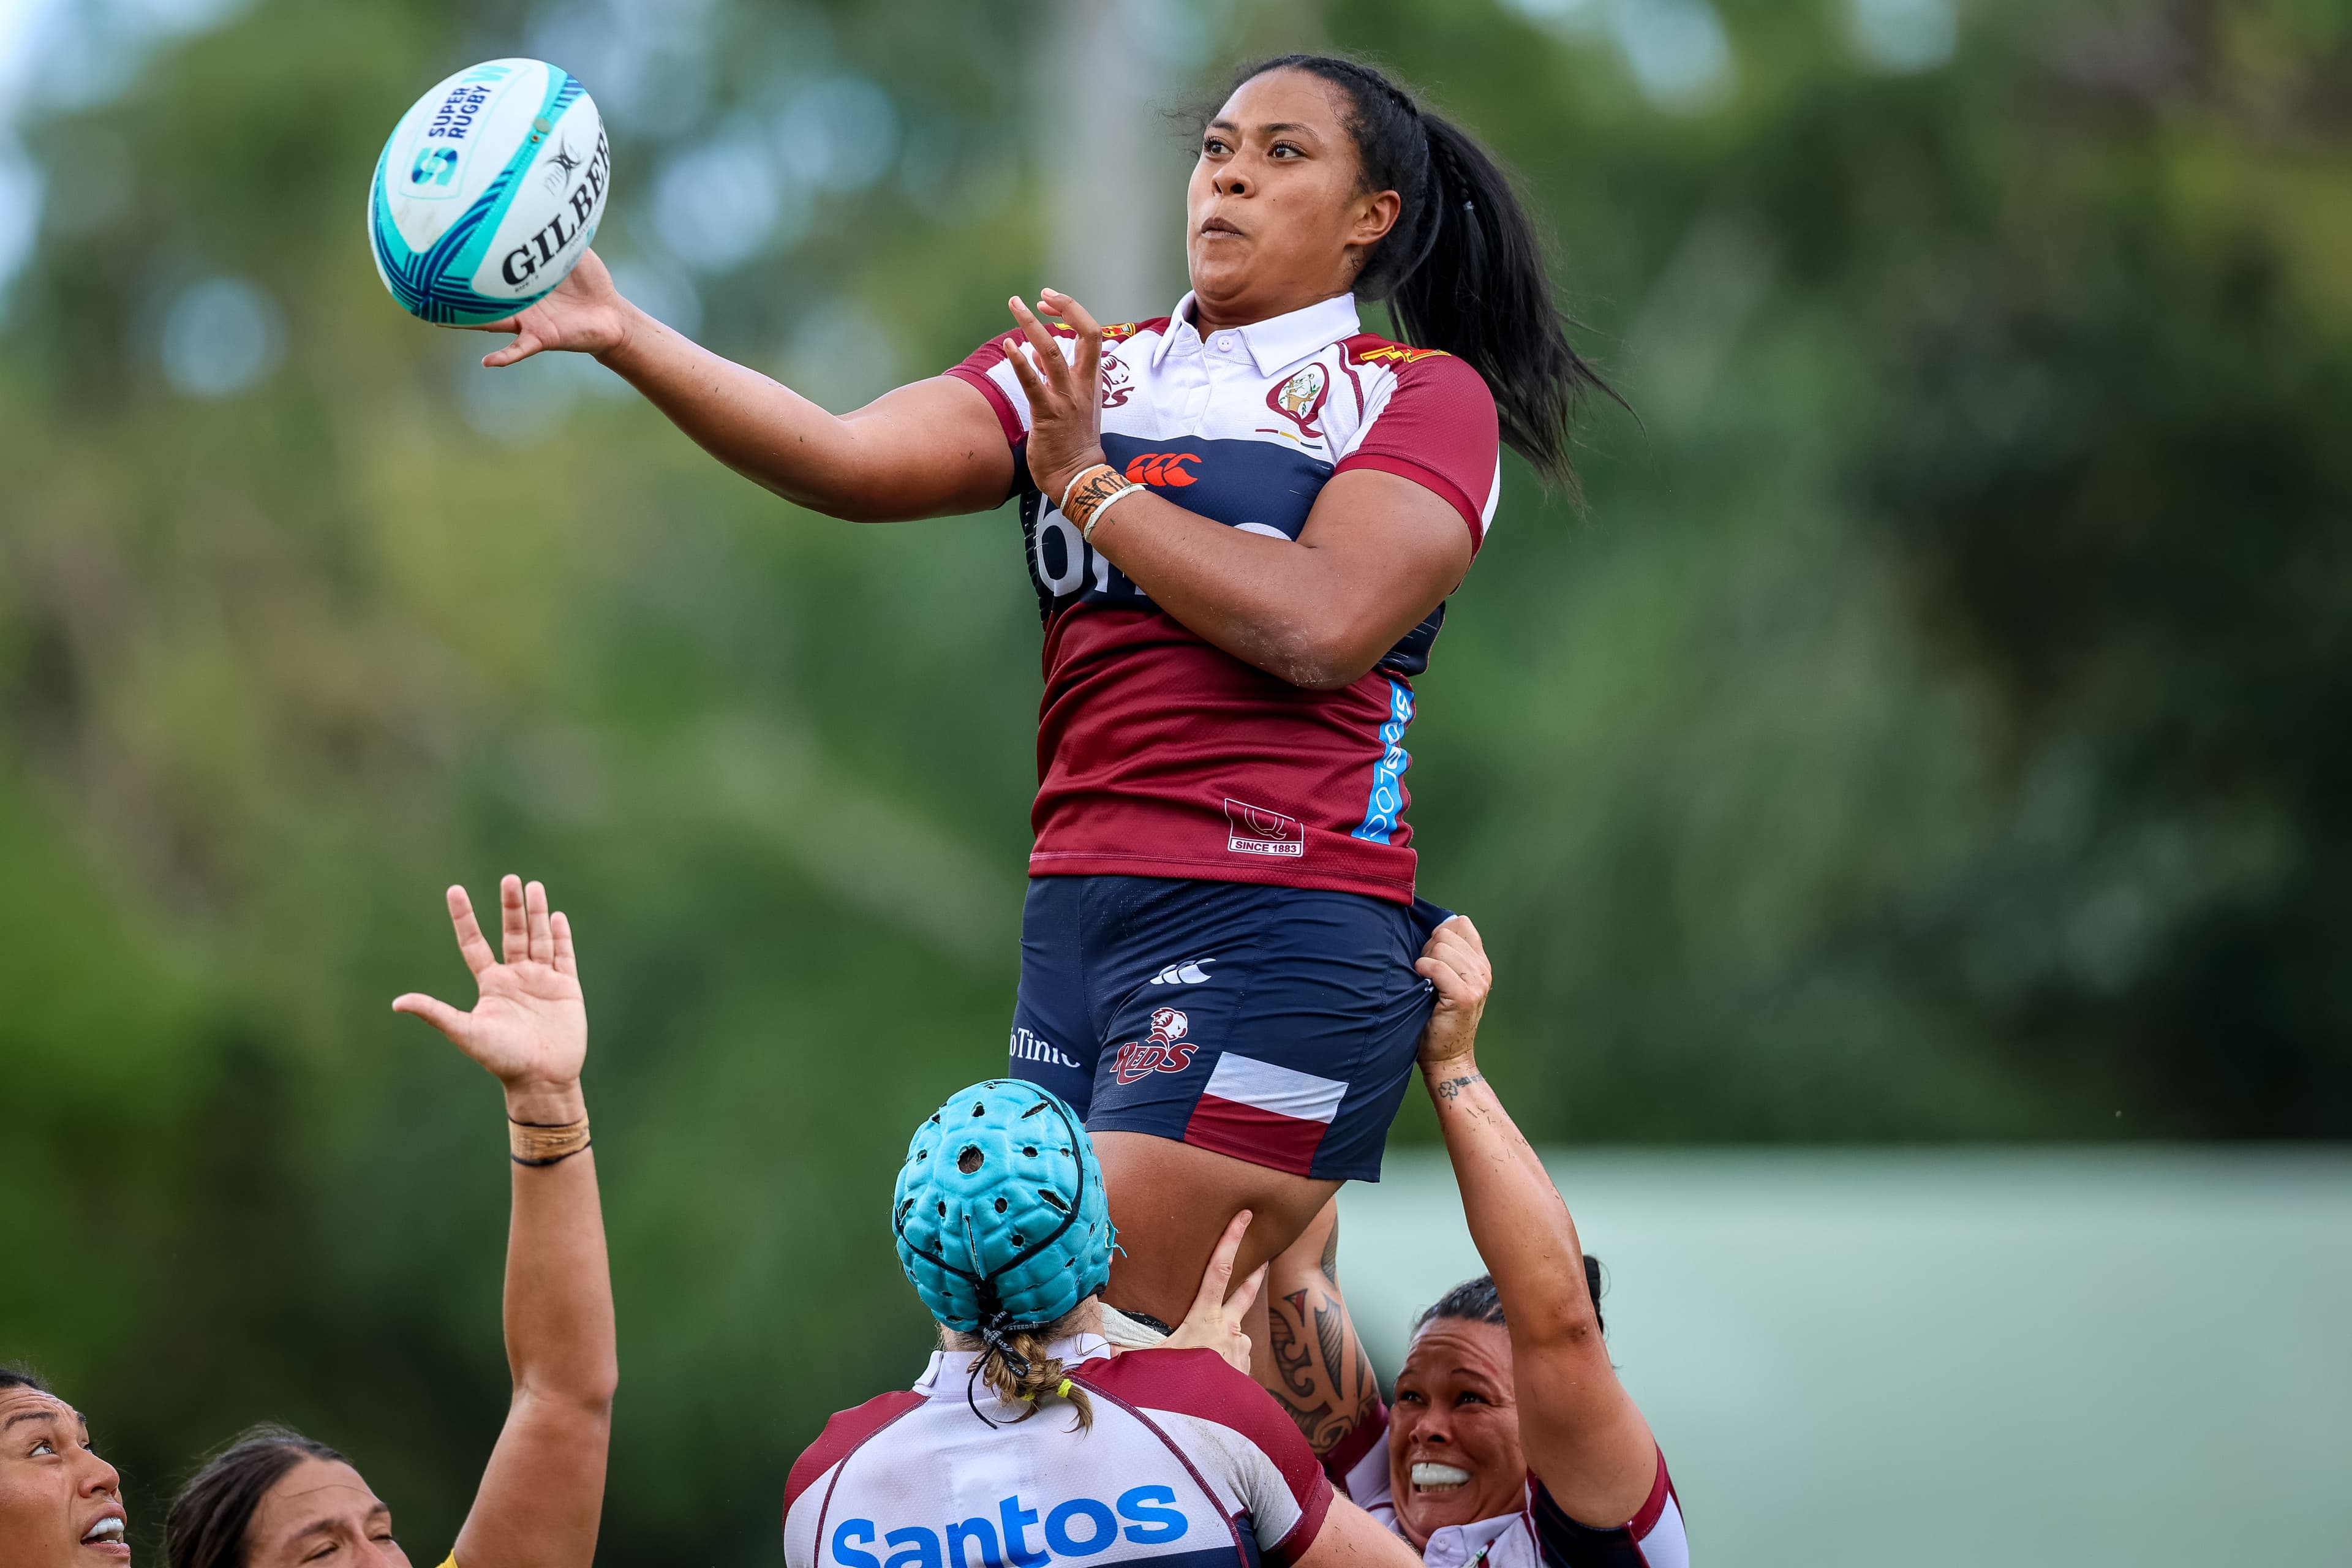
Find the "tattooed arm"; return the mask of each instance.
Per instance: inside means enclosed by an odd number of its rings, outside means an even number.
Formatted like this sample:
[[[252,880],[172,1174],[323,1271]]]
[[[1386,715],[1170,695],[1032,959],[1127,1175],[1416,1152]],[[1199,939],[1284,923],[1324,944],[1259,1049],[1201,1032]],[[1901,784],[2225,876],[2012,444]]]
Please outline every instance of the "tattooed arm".
[[[1292,1417],[1319,1459],[1328,1457],[1360,1425],[1375,1415],[1380,1406],[1379,1384],[1370,1360],[1353,1330],[1337,1279],[1338,1211],[1334,1198],[1308,1226],[1296,1243],[1274,1260],[1265,1292],[1266,1343],[1272,1376],[1264,1380]]]

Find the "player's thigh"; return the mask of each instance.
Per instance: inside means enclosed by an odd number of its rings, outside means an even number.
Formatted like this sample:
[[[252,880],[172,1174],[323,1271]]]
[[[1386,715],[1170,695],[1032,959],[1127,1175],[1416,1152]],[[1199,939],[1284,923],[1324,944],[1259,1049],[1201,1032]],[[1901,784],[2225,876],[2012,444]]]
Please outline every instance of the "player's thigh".
[[[1235,884],[1195,884],[1193,929],[1164,942],[1165,962],[1125,965],[1144,976],[1111,1006],[1088,1113],[1089,1131],[1151,1134],[1250,1164],[1320,1182],[1378,1179],[1386,1134],[1409,1078],[1433,994],[1413,968],[1423,940],[1422,921],[1412,908],[1347,893]]]
[[[1125,1310],[1144,1312],[1172,1326],[1183,1317],[1197,1291],[1210,1253],[1234,1212],[1246,1207],[1255,1215],[1234,1266],[1236,1281],[1280,1251],[1304,1229],[1341,1184],[1337,1181],[1294,1174],[1151,1133],[1105,1131],[1092,1134],[1121,1249],[1113,1258],[1108,1301]]]

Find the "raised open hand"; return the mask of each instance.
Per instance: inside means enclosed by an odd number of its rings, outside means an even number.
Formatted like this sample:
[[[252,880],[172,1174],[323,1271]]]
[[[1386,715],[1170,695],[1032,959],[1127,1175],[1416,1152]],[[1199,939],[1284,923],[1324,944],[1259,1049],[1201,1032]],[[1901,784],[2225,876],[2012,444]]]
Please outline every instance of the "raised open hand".
[[[1236,1289],[1230,1289],[1234,1259],[1253,1215],[1246,1208],[1234,1215],[1219,1241],[1205,1269],[1196,1300],[1183,1321],[1160,1348],[1208,1348],[1215,1351],[1238,1370],[1247,1374],[1251,1364],[1251,1344],[1244,1326],[1270,1267],[1263,1264]]]
[[[550,913],[544,885],[509,875],[500,883],[503,960],[492,954],[463,887],[450,887],[446,900],[460,951],[478,984],[478,998],[469,1013],[422,994],[405,994],[393,1002],[394,1010],[424,1017],[514,1092],[539,1089],[569,1089],[581,1075],[586,1049],[586,1019],[568,919],[561,912]]]
[[[488,354],[481,363],[491,369],[509,365],[544,351],[556,350],[601,354],[619,346],[626,335],[630,308],[617,291],[606,268],[591,248],[555,289],[515,316],[476,326],[473,330],[516,334],[514,342]]]
[[[1071,479],[1088,468],[1107,461],[1100,441],[1100,362],[1103,330],[1081,304],[1056,289],[1043,289],[1035,311],[1015,296],[1007,302],[1024,339],[1004,339],[1008,359],[1029,403],[1032,419],[1026,457],[1034,481],[1049,501],[1058,502]],[[1058,315],[1076,334],[1076,362],[1066,359],[1041,315]]]

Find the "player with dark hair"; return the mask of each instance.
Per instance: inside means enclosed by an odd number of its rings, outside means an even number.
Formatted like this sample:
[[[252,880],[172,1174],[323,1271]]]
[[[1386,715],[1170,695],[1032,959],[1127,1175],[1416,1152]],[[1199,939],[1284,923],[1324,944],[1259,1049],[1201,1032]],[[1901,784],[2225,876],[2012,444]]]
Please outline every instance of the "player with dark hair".
[[[1375,1179],[1430,998],[1412,963],[1444,912],[1417,901],[1404,779],[1414,691],[1453,594],[1494,523],[1506,440],[1552,482],[1571,486],[1570,412],[1601,381],[1567,342],[1535,229],[1498,167],[1473,138],[1368,65],[1296,54],[1245,69],[1203,127],[1186,198],[1190,291],[1167,317],[1108,326],[1064,292],[1009,301],[1016,329],[948,370],[841,416],[692,343],[622,300],[593,254],[541,302],[488,329],[516,335],[484,362],[496,367],[554,348],[594,353],[722,462],[803,507],[861,521],[974,512],[1015,497],[1045,630],[1034,835],[1009,1071],[1053,1089],[1094,1132],[1128,1249],[1112,1267],[1108,1301],[1165,1323],[1182,1310],[1226,1215],[1255,1213],[1240,1260],[1245,1269],[1286,1247],[1346,1179]],[[1387,300],[1401,341],[1364,331],[1359,302]],[[1100,222],[1117,223],[1134,193],[1101,192]]]
[[[1328,1384],[1296,1343],[1341,1334],[1347,1310],[1323,1246],[1337,1219],[1329,1209],[1273,1265],[1266,1292],[1276,1300],[1271,1342],[1294,1407],[1317,1411],[1325,1466],[1348,1494],[1444,1568],[1686,1568],[1690,1555],[1679,1503],[1658,1444],[1610,1362],[1599,1305],[1600,1277],[1558,1192],[1476,1065],[1473,1044],[1492,975],[1475,931],[1464,921],[1438,933],[1422,962],[1439,995],[1419,1057],[1477,1249],[1491,1271],[1456,1287],[1418,1317],[1391,1410],[1353,1392],[1373,1384],[1368,1363],[1348,1390]]]
[[[467,1519],[443,1568],[589,1568],[599,1528],[612,1405],[617,1379],[614,1326],[601,1209],[580,1078],[586,1053],[586,1021],[570,926],[564,913],[550,911],[543,886],[509,876],[501,882],[502,955],[492,952],[461,887],[446,895],[459,949],[479,988],[470,1013],[415,993],[395,999],[394,1008],[425,1018],[504,1085],[514,1206],[505,1279],[504,1322],[513,1384],[512,1402]],[[386,1507],[351,1462],[332,1448],[284,1427],[252,1429],[206,1463],[171,1503],[165,1531],[169,1568],[411,1568]]]
[[[86,1419],[31,1371],[0,1364],[0,1563],[9,1568],[120,1568],[131,1561],[120,1475],[93,1447]]]

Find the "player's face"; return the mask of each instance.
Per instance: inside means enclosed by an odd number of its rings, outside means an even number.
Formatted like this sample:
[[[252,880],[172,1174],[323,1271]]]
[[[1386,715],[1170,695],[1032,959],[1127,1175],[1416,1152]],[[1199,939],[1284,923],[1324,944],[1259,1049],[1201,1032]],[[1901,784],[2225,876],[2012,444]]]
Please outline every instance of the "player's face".
[[[1278,70],[1255,77],[1236,89],[1206,128],[1188,190],[1187,245],[1192,287],[1221,321],[1244,322],[1283,313],[1348,290],[1363,251],[1385,234],[1396,217],[1395,192],[1363,193],[1357,151],[1346,126],[1346,99],[1338,89],[1304,71]]]
[[[1508,1331],[1499,1325],[1441,1318],[1418,1334],[1398,1377],[1390,1433],[1391,1485],[1400,1523],[1415,1548],[1423,1547],[1434,1531],[1516,1512],[1523,1506],[1528,1474],[1513,1391]]]
[[[14,1387],[0,1391],[0,1563],[10,1568],[121,1568],[131,1561],[117,1471],[92,1449],[84,1419],[64,1402],[34,1390]]]
[[[352,1467],[340,1462],[306,1458],[281,1478],[264,1497],[248,1527],[249,1552],[246,1568],[410,1568],[409,1560],[393,1536],[391,1513]]]

